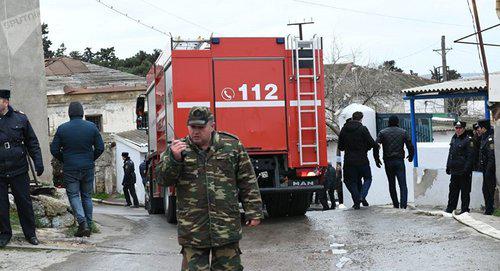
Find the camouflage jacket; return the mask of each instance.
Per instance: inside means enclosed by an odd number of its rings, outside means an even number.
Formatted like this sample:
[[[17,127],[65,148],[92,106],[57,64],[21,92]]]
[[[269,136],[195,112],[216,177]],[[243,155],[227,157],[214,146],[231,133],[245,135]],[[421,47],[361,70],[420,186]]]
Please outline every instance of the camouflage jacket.
[[[175,185],[177,198],[178,241],[180,245],[200,248],[211,247],[216,247],[239,241],[242,236],[242,231],[238,200],[238,196],[243,205],[247,219],[263,219],[262,202],[254,170],[249,157],[243,146],[236,137],[222,132],[213,132],[211,147],[206,151],[201,150],[190,141],[189,137],[181,139],[189,144],[183,162],[175,161],[169,147],[161,157],[161,161],[156,170],[158,182],[165,186]]]

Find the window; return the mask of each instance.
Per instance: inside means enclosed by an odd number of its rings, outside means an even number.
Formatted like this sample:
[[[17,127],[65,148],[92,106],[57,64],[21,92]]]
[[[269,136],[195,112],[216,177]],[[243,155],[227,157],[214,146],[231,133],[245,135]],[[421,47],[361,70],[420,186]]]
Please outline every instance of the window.
[[[86,115],[85,118],[88,121],[94,123],[99,131],[102,132],[103,129],[102,124],[102,115]]]

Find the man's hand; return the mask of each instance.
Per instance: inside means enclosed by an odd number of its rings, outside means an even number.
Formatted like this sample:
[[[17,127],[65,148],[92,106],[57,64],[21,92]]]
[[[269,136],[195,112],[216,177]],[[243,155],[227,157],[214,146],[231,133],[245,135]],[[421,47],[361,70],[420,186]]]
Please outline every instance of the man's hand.
[[[410,163],[413,161],[413,156],[408,155],[406,158],[407,158]]]
[[[376,166],[379,168],[381,168],[382,163],[379,159],[377,160],[376,161]]]
[[[446,174],[450,175],[451,174],[451,170],[448,168],[446,168]]]
[[[253,219],[246,222],[246,224],[247,226],[252,227],[258,226],[261,222],[261,220],[259,219]]]
[[[175,160],[179,161],[179,162],[183,160],[182,152],[186,150],[187,146],[187,144],[186,143],[179,140],[173,140],[173,141],[170,147],[171,150]]]
[[[36,169],[36,171],[37,174],[35,175],[40,176],[43,174],[44,170],[43,168],[40,168]]]

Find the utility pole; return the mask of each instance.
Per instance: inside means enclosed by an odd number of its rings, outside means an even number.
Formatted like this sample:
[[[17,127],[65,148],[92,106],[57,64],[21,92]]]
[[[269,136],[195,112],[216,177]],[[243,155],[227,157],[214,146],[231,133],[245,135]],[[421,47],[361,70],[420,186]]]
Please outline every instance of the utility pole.
[[[440,49],[436,49],[432,50],[434,51],[441,55],[442,59],[442,81],[446,81],[448,80],[447,69],[446,55],[448,51],[452,50],[452,48],[446,48],[445,38],[444,34],[441,38],[441,47]]]

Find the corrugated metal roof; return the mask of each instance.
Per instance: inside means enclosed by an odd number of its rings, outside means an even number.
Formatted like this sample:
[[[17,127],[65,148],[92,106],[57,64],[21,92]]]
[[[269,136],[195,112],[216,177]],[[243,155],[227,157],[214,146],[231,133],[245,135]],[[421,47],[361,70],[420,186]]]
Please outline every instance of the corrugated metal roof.
[[[435,92],[444,93],[457,92],[486,91],[486,85],[484,77],[472,77],[474,78],[460,79],[454,80],[438,83],[422,86],[404,89],[402,91],[403,93],[408,94],[416,94],[431,93]]]
[[[147,146],[148,144],[148,140],[147,136],[146,131],[142,130],[131,130],[129,131],[121,132],[116,134],[116,136],[118,136],[138,146],[143,147]]]

